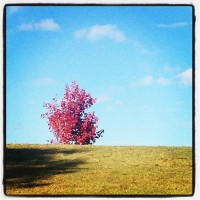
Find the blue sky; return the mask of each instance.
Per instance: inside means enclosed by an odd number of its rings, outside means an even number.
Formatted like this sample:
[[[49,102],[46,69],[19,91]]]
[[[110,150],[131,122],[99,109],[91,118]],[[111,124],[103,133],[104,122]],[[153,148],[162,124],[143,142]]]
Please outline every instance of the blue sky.
[[[104,136],[97,141],[96,145],[143,145],[192,146],[192,7],[188,6],[7,6],[6,11],[6,135],[7,143],[42,143],[46,144],[48,140],[53,138],[53,134],[49,131],[46,119],[39,117],[46,111],[43,107],[43,102],[51,102],[54,97],[62,99],[66,85],[75,80],[78,84],[93,96],[97,98],[97,102],[90,110],[94,110],[99,120],[99,129],[105,129]]]

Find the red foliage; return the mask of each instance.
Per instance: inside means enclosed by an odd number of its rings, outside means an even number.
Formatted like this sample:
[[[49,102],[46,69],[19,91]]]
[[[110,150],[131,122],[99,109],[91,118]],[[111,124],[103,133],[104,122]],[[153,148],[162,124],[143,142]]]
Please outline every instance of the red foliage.
[[[84,90],[79,88],[75,81],[73,81],[71,87],[67,86],[66,87],[64,96],[59,106],[56,99],[52,99],[54,100],[52,104],[48,103],[44,103],[43,107],[47,108],[48,112],[40,116],[48,119],[48,123],[50,131],[54,133],[56,140],[51,140],[50,143],[74,144],[91,144],[95,142],[97,138],[102,137],[103,130],[96,132],[98,125],[97,127],[98,118],[96,117],[94,112],[90,113],[86,113],[85,110],[92,106],[95,103],[96,99],[91,97],[91,95]]]

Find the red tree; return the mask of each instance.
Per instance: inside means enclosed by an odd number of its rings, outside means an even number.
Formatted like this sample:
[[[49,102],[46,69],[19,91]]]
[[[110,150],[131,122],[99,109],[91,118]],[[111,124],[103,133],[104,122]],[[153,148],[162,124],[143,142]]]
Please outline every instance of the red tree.
[[[91,97],[91,95],[84,90],[79,88],[79,87],[74,80],[70,88],[67,84],[64,96],[62,100],[58,106],[57,101],[58,100],[54,99],[52,104],[48,103],[44,103],[43,107],[47,108],[48,112],[41,115],[43,118],[47,117],[50,131],[53,132],[56,139],[55,141],[53,140],[49,141],[52,143],[73,144],[91,144],[95,142],[97,138],[102,137],[103,130],[96,132],[98,125],[97,127],[98,118],[96,117],[94,112],[90,113],[86,113],[86,109],[90,107],[95,103],[96,99]]]

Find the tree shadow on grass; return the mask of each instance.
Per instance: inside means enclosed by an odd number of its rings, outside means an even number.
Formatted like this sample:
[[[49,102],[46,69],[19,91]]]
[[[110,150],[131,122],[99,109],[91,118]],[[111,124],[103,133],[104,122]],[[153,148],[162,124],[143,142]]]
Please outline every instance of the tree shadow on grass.
[[[51,148],[47,149],[31,148],[30,149],[26,148],[16,149],[18,148],[7,148],[5,151],[6,168],[5,172],[6,182],[6,187],[8,186],[14,188],[31,188],[33,187],[49,185],[49,181],[44,181],[54,176],[52,175],[71,173],[75,173],[80,170],[79,166],[84,164],[86,162],[82,159],[74,159],[72,160],[68,159],[67,155],[74,154],[84,150],[72,149],[65,149]],[[59,153],[64,154],[64,159],[55,159],[54,156]]]

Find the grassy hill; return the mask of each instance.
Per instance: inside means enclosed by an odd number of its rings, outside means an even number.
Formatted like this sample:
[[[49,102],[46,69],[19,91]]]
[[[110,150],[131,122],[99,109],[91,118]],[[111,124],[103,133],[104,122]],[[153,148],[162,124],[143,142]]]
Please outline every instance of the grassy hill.
[[[11,195],[192,195],[192,147],[164,147],[160,146],[156,147],[136,146],[86,146],[64,145],[13,145],[11,144],[6,146],[6,168],[5,172],[6,178],[6,194]]]

